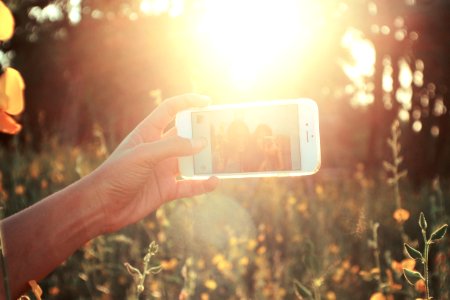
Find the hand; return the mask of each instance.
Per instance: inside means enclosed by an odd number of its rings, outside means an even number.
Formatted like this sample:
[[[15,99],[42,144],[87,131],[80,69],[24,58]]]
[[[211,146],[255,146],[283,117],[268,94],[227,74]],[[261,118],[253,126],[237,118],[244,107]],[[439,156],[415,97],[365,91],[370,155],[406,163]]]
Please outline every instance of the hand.
[[[200,151],[205,145],[204,139],[187,139],[176,136],[174,127],[164,134],[164,129],[174,118],[177,112],[188,108],[205,106],[210,102],[208,97],[191,94],[171,98],[165,101],[132,131],[105,162],[86,179],[91,181],[96,192],[96,198],[100,203],[104,216],[104,232],[111,232],[142,219],[167,201],[179,198],[191,196],[211,191],[218,185],[218,179],[214,177],[204,180],[183,180],[179,182],[176,178],[179,172],[177,157],[192,155]]]

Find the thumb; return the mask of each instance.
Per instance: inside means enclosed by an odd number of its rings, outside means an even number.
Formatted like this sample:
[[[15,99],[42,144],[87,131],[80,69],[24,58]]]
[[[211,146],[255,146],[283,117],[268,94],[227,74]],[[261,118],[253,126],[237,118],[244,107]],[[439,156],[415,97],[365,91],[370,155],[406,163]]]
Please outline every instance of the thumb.
[[[206,146],[207,142],[205,138],[188,139],[177,136],[173,136],[167,137],[152,143],[144,143],[137,146],[132,150],[134,158],[142,163],[143,162],[150,167],[152,167],[162,160],[173,157],[188,156],[196,153]]]

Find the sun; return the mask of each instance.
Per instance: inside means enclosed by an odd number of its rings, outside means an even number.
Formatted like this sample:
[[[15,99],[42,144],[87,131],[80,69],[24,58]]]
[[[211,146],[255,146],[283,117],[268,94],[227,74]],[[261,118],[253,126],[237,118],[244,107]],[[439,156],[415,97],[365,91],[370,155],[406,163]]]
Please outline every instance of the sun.
[[[323,19],[320,1],[302,0],[248,0],[244,1],[236,0],[223,1],[213,0],[203,0],[201,12],[196,25],[197,36],[205,50],[205,56],[215,55],[215,59],[219,59],[226,65],[229,75],[236,87],[245,88],[256,84],[261,76],[267,74],[281,61],[286,60],[286,56],[296,53],[296,55],[301,55],[302,50],[317,34]]]

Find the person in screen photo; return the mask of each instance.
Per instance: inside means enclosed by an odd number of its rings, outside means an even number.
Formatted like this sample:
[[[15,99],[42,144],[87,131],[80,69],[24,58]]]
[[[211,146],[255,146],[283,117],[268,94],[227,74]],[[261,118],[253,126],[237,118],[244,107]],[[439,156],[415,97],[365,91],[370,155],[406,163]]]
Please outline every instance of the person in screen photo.
[[[245,167],[245,163],[247,156],[249,145],[250,132],[248,127],[246,123],[239,119],[235,119],[228,127],[226,133],[226,139],[224,147],[225,148],[223,162],[223,169],[217,171],[228,172],[246,172]]]
[[[248,159],[246,165],[246,170],[249,172],[275,171],[284,169],[281,148],[276,137],[274,135],[270,126],[266,124],[259,124],[253,133],[251,139],[251,148],[247,155]]]

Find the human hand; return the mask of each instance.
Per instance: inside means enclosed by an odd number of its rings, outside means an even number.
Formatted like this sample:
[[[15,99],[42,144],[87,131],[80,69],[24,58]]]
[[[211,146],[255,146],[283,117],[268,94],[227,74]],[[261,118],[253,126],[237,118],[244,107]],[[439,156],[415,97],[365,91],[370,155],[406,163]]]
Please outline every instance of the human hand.
[[[164,129],[174,118],[177,112],[188,108],[205,106],[210,102],[208,97],[190,94],[169,98],[158,107],[129,134],[107,160],[86,179],[91,181],[96,194],[95,199],[100,202],[104,216],[104,232],[114,231],[143,218],[166,202],[174,199],[191,196],[212,191],[218,185],[218,179],[214,177],[204,180],[177,180],[178,171],[178,162],[177,157],[193,155],[201,150],[207,142],[203,139],[187,139],[176,136],[174,127],[164,134]]]

